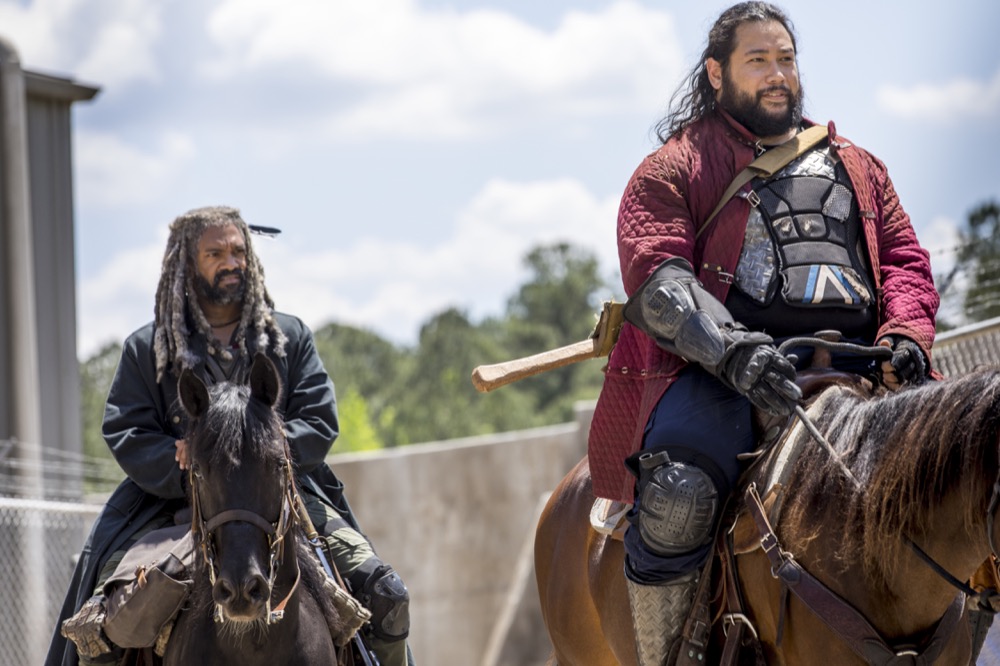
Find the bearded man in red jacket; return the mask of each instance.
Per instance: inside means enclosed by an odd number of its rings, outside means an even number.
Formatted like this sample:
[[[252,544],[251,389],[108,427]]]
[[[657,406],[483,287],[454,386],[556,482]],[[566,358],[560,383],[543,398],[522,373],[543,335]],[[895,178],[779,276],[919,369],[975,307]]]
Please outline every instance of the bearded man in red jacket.
[[[767,2],[743,2],[725,11],[713,26],[702,59],[674,97],[670,114],[657,127],[663,145],[642,162],[626,187],[617,221],[620,264],[626,293],[625,324],[611,356],[590,433],[589,458],[596,495],[632,504],[626,536],[626,573],[641,666],[666,664],[691,604],[700,568],[708,556],[718,516],[741,471],[737,455],[754,449],[751,405],[778,415],[789,415],[800,398],[794,361],[777,352],[775,340],[835,328],[847,341],[891,347],[892,359],[880,363],[834,358],[834,365],[875,378],[891,388],[927,379],[938,303],[926,250],[921,248],[881,161],[841,136],[830,122],[823,140],[768,178],[754,178],[727,201],[720,201],[736,176],[756,157],[816,124],[802,117],[802,89],[797,68],[795,35],[787,15]]]

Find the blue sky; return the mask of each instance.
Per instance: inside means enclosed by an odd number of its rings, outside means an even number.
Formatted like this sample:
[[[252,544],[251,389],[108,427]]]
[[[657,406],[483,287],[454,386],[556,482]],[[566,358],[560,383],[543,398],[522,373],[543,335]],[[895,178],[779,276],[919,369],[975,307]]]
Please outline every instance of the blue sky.
[[[206,204],[239,206],[248,222],[281,227],[281,237],[257,242],[277,305],[317,327],[330,320],[365,327],[403,345],[415,342],[420,325],[447,306],[463,307],[474,319],[497,313],[526,276],[520,259],[536,244],[565,240],[593,249],[608,276],[616,274],[615,215],[622,190],[638,162],[656,146],[650,129],[663,114],[670,95],[701,52],[709,25],[729,2],[369,0],[166,0],[0,0],[0,34],[16,46],[27,69],[67,76],[103,88],[95,100],[75,106],[74,168],[76,192],[79,353],[84,357],[149,320],[167,226],[177,214]],[[835,5],[797,0],[782,3],[796,26],[808,117],[835,121],[841,133],[882,158],[937,270],[947,268],[957,226],[975,204],[1000,195],[1000,52],[994,44],[1000,4],[985,0],[960,0],[931,13],[912,2],[842,1]]]

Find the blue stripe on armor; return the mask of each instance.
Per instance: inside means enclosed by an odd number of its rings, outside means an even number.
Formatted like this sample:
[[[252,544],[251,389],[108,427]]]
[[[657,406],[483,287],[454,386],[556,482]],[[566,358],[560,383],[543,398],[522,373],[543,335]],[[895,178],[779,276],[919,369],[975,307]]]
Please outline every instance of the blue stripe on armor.
[[[840,282],[851,295],[853,304],[857,304],[861,302],[860,296],[850,283],[846,278],[841,267],[832,266],[834,273]]]
[[[805,288],[804,296],[802,300],[803,303],[810,303],[814,296],[819,269],[819,265],[811,265],[809,275]]]

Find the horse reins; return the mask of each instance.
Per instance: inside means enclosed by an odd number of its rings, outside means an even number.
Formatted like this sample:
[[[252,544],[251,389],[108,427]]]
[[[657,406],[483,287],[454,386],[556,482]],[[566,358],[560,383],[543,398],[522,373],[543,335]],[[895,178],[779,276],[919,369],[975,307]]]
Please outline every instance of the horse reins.
[[[993,485],[991,498],[987,510],[987,538],[992,553],[994,557],[1000,560],[1000,554],[998,552],[994,538],[994,531],[995,515],[1000,505],[1000,467],[998,467],[998,473]],[[1000,459],[1000,450],[998,450],[998,459]]]
[[[770,563],[772,576],[782,581],[784,590],[792,592],[857,654],[870,664],[883,665],[907,656],[916,663],[932,663],[940,654],[961,618],[966,598],[977,596],[976,591],[956,578],[939,564],[909,537],[904,537],[906,543],[919,559],[945,581],[957,589],[959,593],[938,623],[931,637],[925,641],[923,652],[918,652],[909,646],[897,651],[891,647],[861,613],[819,581],[800,565],[791,554],[783,550],[769,521],[755,485],[751,484],[746,493],[745,501],[761,538],[760,544]],[[892,353],[887,347],[868,347],[816,338],[791,338],[778,347],[781,352],[796,345],[820,347],[830,351],[847,351],[878,358],[890,358]],[[796,405],[794,412],[811,436],[827,453],[859,491],[863,492],[863,487],[815,425],[801,405]],[[1000,470],[998,470],[987,512],[987,539],[993,556],[1000,558],[993,536],[995,514],[1000,505]]]
[[[755,485],[751,483],[746,492],[745,501],[761,538],[761,546],[771,565],[771,575],[782,582],[785,592],[790,591],[860,657],[873,666],[887,666],[908,657],[907,663],[932,664],[943,651],[953,631],[957,628],[962,617],[966,598],[964,594],[958,594],[937,624],[931,637],[923,642],[922,652],[909,645],[893,648],[859,611],[808,572],[792,555],[783,549],[768,519]]]
[[[271,599],[278,570],[282,562],[282,548],[286,535],[297,519],[299,498],[294,485],[290,460],[286,453],[283,463],[284,473],[282,481],[282,503],[277,521],[271,522],[255,512],[243,509],[225,509],[206,521],[202,511],[199,487],[199,477],[193,464],[189,471],[192,502],[192,533],[200,543],[203,559],[208,569],[210,582],[214,585],[217,579],[215,560],[214,531],[223,525],[232,522],[246,522],[258,528],[267,536],[269,548],[268,592],[266,624],[272,624],[283,618],[285,607],[296,591],[301,579],[301,571],[296,562],[296,578],[289,592],[275,607],[271,608]],[[223,622],[221,607],[217,605],[215,617],[216,622]]]
[[[890,348],[878,346],[866,346],[832,340],[821,337],[794,337],[786,340],[779,345],[778,350],[783,356],[788,349],[798,346],[807,346],[831,352],[847,352],[862,356],[887,359],[893,355]],[[796,405],[794,409],[795,414],[815,441],[820,444],[843,473],[854,485],[856,489],[862,489],[861,484],[842,460],[840,456],[821,433],[801,405]]]

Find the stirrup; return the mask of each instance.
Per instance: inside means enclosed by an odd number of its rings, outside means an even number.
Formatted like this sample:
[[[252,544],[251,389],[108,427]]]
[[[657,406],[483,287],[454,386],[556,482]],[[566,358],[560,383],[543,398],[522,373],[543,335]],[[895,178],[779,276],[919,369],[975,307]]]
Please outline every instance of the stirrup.
[[[617,540],[622,540],[628,524],[625,517],[633,505],[604,498],[596,498],[590,513],[590,523],[592,528],[599,533]]]

